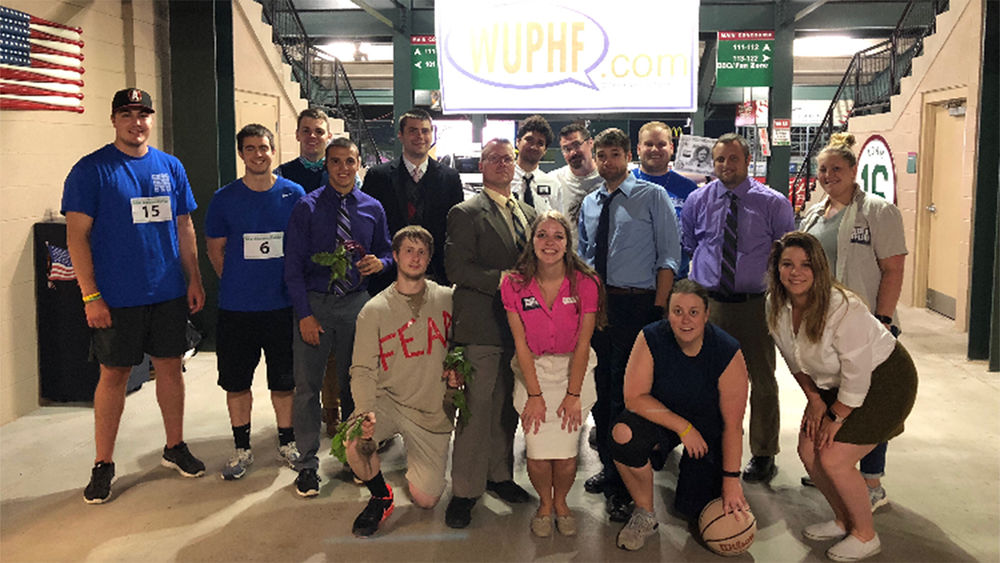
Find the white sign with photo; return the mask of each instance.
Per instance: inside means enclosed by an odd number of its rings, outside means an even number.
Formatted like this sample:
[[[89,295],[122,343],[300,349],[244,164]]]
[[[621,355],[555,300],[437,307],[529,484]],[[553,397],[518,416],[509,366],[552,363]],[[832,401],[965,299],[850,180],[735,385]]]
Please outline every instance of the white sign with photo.
[[[673,170],[682,173],[690,173],[708,176],[714,175],[714,165],[712,159],[712,149],[717,139],[690,135],[684,135],[679,138]]]

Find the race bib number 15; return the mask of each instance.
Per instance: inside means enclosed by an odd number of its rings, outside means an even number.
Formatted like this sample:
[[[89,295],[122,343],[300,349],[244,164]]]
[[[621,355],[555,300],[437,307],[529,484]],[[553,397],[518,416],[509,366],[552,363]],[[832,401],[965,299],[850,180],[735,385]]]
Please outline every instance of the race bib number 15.
[[[283,258],[283,232],[279,231],[278,232],[262,233],[246,233],[243,235],[244,251],[244,259],[249,260],[257,260],[279,258]]]
[[[162,222],[172,220],[172,216],[171,201],[169,196],[160,196],[158,197],[140,197],[131,199],[133,223],[137,224],[141,223]]]

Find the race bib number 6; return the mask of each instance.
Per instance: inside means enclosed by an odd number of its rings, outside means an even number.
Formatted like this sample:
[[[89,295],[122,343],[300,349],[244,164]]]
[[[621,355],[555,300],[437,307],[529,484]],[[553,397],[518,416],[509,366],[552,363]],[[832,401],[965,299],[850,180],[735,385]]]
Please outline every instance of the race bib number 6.
[[[140,197],[131,199],[133,223],[138,224],[142,223],[161,222],[172,220],[172,216],[171,201],[169,196],[160,196],[158,197]]]
[[[249,260],[257,260],[279,258],[283,258],[283,240],[284,232],[257,233],[246,233],[243,235],[244,259]]]

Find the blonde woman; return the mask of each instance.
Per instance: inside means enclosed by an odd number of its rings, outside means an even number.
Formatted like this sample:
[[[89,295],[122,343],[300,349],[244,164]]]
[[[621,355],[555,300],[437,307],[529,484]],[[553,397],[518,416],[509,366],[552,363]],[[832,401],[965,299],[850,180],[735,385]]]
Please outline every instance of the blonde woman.
[[[899,331],[896,307],[902,288],[904,263],[907,251],[901,213],[896,206],[882,197],[866,194],[855,181],[857,174],[857,160],[852,149],[856,141],[851,133],[833,134],[830,142],[818,155],[818,179],[827,196],[807,211],[802,222],[801,230],[817,237],[823,247],[835,279],[862,297],[875,317],[898,337]],[[866,481],[872,511],[889,503],[881,482],[885,469],[886,443],[881,443],[859,463]],[[807,479],[803,479],[803,484],[812,485]]]

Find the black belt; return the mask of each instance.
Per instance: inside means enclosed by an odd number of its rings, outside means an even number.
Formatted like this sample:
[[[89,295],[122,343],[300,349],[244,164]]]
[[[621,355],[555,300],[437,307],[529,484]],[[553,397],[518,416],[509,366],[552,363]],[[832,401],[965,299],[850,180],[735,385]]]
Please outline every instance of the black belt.
[[[639,295],[654,294],[655,290],[650,289],[632,288],[627,288],[611,286],[606,286],[606,293],[618,295]]]
[[[709,291],[709,297],[717,302],[728,303],[742,303],[759,297],[763,297],[764,293],[738,293],[726,294],[714,291]]]

